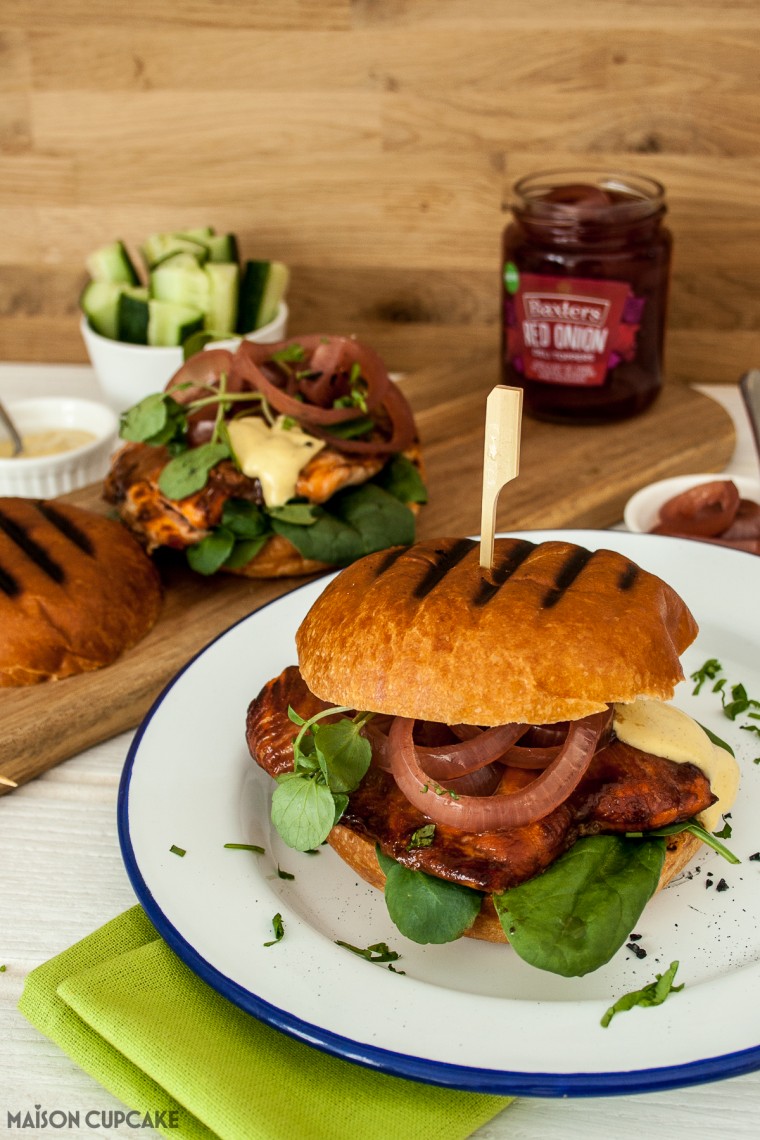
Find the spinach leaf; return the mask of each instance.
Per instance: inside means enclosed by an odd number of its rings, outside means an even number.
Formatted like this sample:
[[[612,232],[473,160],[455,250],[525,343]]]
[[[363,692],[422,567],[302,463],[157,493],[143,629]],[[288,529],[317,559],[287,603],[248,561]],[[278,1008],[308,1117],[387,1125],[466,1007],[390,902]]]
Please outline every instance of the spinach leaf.
[[[307,502],[288,502],[281,506],[268,508],[268,512],[271,517],[286,523],[290,523],[297,526],[312,526],[317,520],[317,513],[318,509],[315,504]]]
[[[366,554],[395,545],[410,545],[414,540],[414,517],[411,511],[392,495],[371,482],[339,493],[330,500],[329,507],[316,508],[314,523],[306,527],[291,524],[275,517],[271,520],[273,529],[291,542],[304,557],[338,566],[347,565]]]
[[[387,491],[400,501],[404,503],[426,503],[428,499],[427,489],[417,468],[405,455],[399,454],[392,458],[380,472],[374,477],[373,482]]]
[[[226,559],[223,564],[226,568],[233,569],[237,569],[243,567],[257,555],[267,541],[269,536],[267,533],[257,538],[248,540],[242,540],[235,542],[234,546],[230,554]]]
[[[494,904],[505,932],[516,953],[531,965],[566,977],[581,976],[598,968],[609,960],[624,942],[657,886],[665,856],[665,841],[659,838],[638,841],[614,835],[601,835],[581,839],[544,872],[530,880],[494,897]]]
[[[651,837],[665,837],[687,831],[697,837],[701,842],[710,847],[732,864],[737,864],[742,861],[718,840],[724,837],[721,833],[709,833],[692,819],[682,822],[669,825],[655,830],[644,832],[629,832],[625,835],[630,838],[647,840]]]
[[[236,538],[245,539],[253,539],[266,534],[269,530],[269,525],[265,512],[257,505],[249,501],[235,498],[226,501],[223,508],[221,524],[232,532]]]
[[[376,848],[377,858],[386,876],[385,899],[390,917],[402,934],[420,944],[441,944],[456,940],[471,926],[480,910],[483,895],[473,889],[404,867]]]
[[[226,444],[209,442],[183,452],[170,460],[161,472],[158,481],[158,486],[162,493],[172,500],[180,500],[202,489],[206,483],[209,471],[222,460],[229,457],[229,449]]]
[[[228,559],[235,545],[234,535],[224,527],[218,527],[197,543],[187,548],[186,553],[187,562],[194,571],[207,576],[216,572]]]
[[[639,990],[628,993],[619,998],[605,1013],[602,1018],[600,1024],[606,1028],[616,1013],[629,1010],[636,1006],[650,1007],[662,1004],[670,994],[680,992],[684,987],[684,983],[676,987],[673,983],[679,963],[674,961],[665,973],[656,975],[656,980]]]
[[[273,794],[271,814],[272,822],[287,845],[297,850],[306,851],[317,847],[326,839],[336,820],[336,802],[329,788],[314,774],[288,773],[277,778],[278,785]]]

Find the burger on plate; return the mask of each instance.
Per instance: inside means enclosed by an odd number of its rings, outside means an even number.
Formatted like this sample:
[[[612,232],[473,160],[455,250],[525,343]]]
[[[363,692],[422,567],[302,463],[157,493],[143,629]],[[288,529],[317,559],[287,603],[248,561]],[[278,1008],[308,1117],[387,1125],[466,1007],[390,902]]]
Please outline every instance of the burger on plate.
[[[114,457],[103,494],[150,553],[162,546],[185,551],[191,567],[204,575],[221,570],[253,577],[292,576],[345,565],[366,554],[414,539],[414,512],[426,498],[416,429],[410,405],[376,353],[352,337],[309,335],[263,346],[242,340],[235,352],[220,347],[197,353],[175,374],[164,392],[149,396],[122,415],[121,436],[127,442]]]
[[[384,890],[389,913],[403,935],[421,943],[450,941],[462,935],[511,943],[518,954],[537,967],[568,976],[584,974],[607,962],[629,936],[649,898],[683,869],[730,808],[739,779],[732,754],[683,712],[667,704],[683,674],[679,657],[696,636],[697,626],[685,603],[668,584],[613,550],[588,550],[568,542],[497,539],[492,570],[480,569],[478,544],[468,538],[427,541],[363,558],[336,577],[318,598],[297,632],[298,667],[292,666],[266,685],[247,710],[247,742],[253,758],[277,781],[271,818],[286,843],[305,851],[326,840],[359,875]]]

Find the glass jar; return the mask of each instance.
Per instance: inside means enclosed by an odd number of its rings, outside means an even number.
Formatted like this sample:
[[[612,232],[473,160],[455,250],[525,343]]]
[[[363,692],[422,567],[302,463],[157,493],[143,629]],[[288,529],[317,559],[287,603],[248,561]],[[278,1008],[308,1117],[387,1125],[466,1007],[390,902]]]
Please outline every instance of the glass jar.
[[[648,177],[586,169],[571,169],[532,174],[514,185],[513,220],[504,231],[502,286],[502,372],[504,384],[523,387],[525,413],[541,420],[597,424],[639,414],[652,404],[660,391],[672,238],[662,223],[666,212],[665,191],[660,183]]]

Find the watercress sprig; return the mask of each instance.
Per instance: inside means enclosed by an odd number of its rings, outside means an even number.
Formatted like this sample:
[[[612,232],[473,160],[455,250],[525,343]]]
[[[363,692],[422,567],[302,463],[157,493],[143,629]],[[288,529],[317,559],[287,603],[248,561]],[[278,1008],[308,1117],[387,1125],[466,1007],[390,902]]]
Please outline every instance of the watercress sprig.
[[[301,852],[314,849],[324,842],[333,826],[340,818],[348,804],[348,794],[359,785],[371,763],[371,746],[360,732],[373,714],[357,711],[353,717],[342,715],[354,711],[346,707],[337,706],[323,710],[306,720],[290,707],[288,711],[289,718],[300,727],[293,743],[294,771],[279,775],[272,802],[272,822],[286,844]],[[325,718],[337,716],[341,719],[323,724]]]

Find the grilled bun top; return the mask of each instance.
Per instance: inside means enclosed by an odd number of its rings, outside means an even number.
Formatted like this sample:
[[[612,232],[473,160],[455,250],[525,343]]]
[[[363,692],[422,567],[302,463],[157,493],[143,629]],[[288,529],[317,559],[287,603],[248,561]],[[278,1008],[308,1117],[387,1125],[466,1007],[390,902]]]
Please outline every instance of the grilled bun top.
[[[27,685],[96,669],[111,663],[126,649],[139,642],[158,618],[162,595],[159,577],[154,565],[122,524],[65,503],[0,497],[0,687]]]
[[[480,568],[478,544],[471,539],[442,538],[367,556],[341,572],[318,598],[296,633],[300,671],[310,690],[320,699],[353,708],[453,724],[547,723],[579,718],[636,698],[669,699],[683,676],[679,656],[697,635],[697,625],[684,602],[672,588],[619,553],[555,541],[535,544],[523,539],[496,539],[492,570]]]

